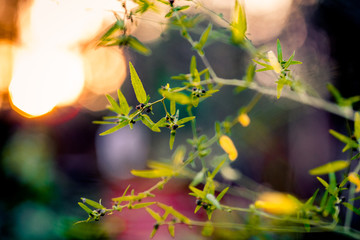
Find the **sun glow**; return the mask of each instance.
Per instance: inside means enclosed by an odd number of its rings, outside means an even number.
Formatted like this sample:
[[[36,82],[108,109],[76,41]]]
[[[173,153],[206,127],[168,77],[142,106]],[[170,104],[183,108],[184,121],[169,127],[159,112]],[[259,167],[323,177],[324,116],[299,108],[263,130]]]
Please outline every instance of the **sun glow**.
[[[106,91],[114,91],[119,88],[126,76],[126,69],[124,58],[121,51],[111,54],[105,54],[106,50],[84,51],[84,46],[94,41],[103,29],[114,21],[113,11],[123,11],[121,1],[113,0],[102,1],[98,0],[34,0],[31,6],[19,14],[20,44],[15,50],[12,77],[9,87],[9,92],[12,106],[17,112],[26,117],[36,117],[46,114],[56,107],[74,104],[82,94],[85,89],[92,89],[91,93],[95,95],[107,93],[103,86],[108,87]],[[97,79],[104,75],[101,81]]]

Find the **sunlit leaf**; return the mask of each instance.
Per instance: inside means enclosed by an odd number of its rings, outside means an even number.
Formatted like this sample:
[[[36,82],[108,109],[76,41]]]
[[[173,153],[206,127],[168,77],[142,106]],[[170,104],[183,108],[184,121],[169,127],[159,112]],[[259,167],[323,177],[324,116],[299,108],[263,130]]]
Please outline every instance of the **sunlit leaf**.
[[[131,62],[129,62],[129,63],[131,78],[132,85],[137,99],[139,102],[140,103],[145,103],[147,99],[146,93],[142,83],[136,71]]]
[[[151,209],[149,208],[144,209],[158,222],[159,222],[163,221],[162,217],[156,212],[155,212]]]
[[[138,209],[142,208],[147,207],[156,203],[157,202],[148,202],[144,203],[141,203],[132,205],[131,208],[134,209]]]
[[[95,208],[100,209],[104,209],[106,208],[99,203],[95,201],[89,199],[83,198],[80,199],[84,202],[82,203],[85,203]]]
[[[327,174],[332,172],[336,172],[344,169],[348,167],[350,163],[350,161],[340,160],[336,161],[335,161],[327,163],[323,165],[310,170],[309,173],[312,175],[322,175]]]
[[[174,92],[170,92],[166,90],[161,89],[160,91],[159,89],[160,94],[166,98],[170,100],[172,100],[182,105],[186,105],[191,104],[191,101],[190,97],[182,93]]]
[[[78,202],[78,205],[82,208],[89,214],[93,213],[92,212],[92,210],[82,203],[80,202]]]
[[[240,44],[244,41],[247,28],[247,24],[245,11],[242,0],[240,3],[238,0],[235,0],[235,5],[234,10],[232,14],[231,29],[231,38],[232,42],[236,44]]]
[[[122,92],[121,92],[119,88],[117,92],[118,93],[118,97],[119,101],[120,109],[121,114],[126,115],[128,115],[130,111],[130,108],[125,97]]]
[[[154,169],[150,170],[131,170],[131,174],[138,177],[149,178],[157,178],[173,176],[175,173],[174,171],[167,169]]]
[[[142,54],[147,56],[151,54],[151,50],[136,38],[137,37],[132,36],[128,36],[128,46],[129,46],[136,51]]]
[[[111,128],[104,132],[100,133],[100,136],[102,136],[110,134],[120,129],[129,124],[129,123],[128,119],[127,121],[123,121],[119,123],[119,124],[114,127]]]

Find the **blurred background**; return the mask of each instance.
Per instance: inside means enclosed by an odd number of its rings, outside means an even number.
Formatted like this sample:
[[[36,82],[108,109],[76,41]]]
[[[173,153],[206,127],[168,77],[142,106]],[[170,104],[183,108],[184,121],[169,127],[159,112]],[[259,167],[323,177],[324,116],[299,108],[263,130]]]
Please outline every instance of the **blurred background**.
[[[152,133],[140,124],[136,124],[133,130],[125,129],[104,137],[97,136],[108,127],[91,124],[109,114],[105,94],[116,96],[117,89],[121,88],[131,106],[137,104],[130,82],[128,71],[128,60],[134,64],[147,92],[154,100],[160,97],[156,91],[174,75],[188,72],[191,56],[195,54],[177,31],[169,31],[167,21],[161,14],[149,13],[136,20],[130,32],[152,49],[152,56],[142,56],[126,48],[96,48],[96,41],[115,20],[113,12],[123,14],[122,2],[114,0],[0,0],[0,175],[2,190],[0,201],[0,239],[147,239],[154,223],[145,211],[124,212],[107,217],[98,223],[72,226],[74,222],[88,217],[77,204],[82,196],[95,200],[102,199],[103,204],[111,204],[109,200],[122,194],[129,183],[137,191],[144,191],[155,182],[130,177],[129,170],[146,168],[146,160],[168,160],[172,154],[168,148],[168,132]],[[277,37],[281,41],[285,59],[296,51],[295,59],[305,64],[292,68],[298,79],[309,85],[322,97],[332,100],[326,89],[326,84],[331,81],[345,97],[359,95],[360,84],[356,72],[359,63],[360,2],[356,0],[245,0],[249,39],[256,45],[275,52]],[[341,154],[342,146],[327,133],[329,128],[346,133],[346,120],[281,98],[263,97],[249,115],[252,121],[249,127],[236,126],[232,136],[239,153],[239,159],[231,166],[254,181],[252,188],[257,191],[258,183],[278,191],[290,192],[302,199],[309,198],[320,185],[315,178],[308,174],[308,170],[329,161],[347,158],[348,154]],[[232,88],[225,88],[220,93],[202,103],[195,112],[200,132],[212,137],[215,120],[221,121],[249,102],[254,93],[248,90],[236,95]],[[204,50],[218,76],[226,78],[243,78],[250,58],[243,50],[223,43],[215,43]],[[192,218],[204,219],[204,214],[192,215],[196,200],[186,194],[188,180],[171,181],[164,191],[158,192],[159,200],[170,205]],[[223,15],[225,19],[230,19],[234,0],[202,0],[208,8]],[[195,230],[180,226],[176,231],[176,239],[203,239]],[[256,81],[269,86],[275,85],[271,75],[262,73],[256,75]],[[191,131],[187,127],[176,136],[175,147],[191,136]],[[166,229],[161,229],[154,239],[170,239]],[[221,20],[211,17],[219,28],[227,26]],[[163,108],[155,107],[153,111],[160,118]],[[236,199],[235,204],[246,206],[250,203]],[[206,26],[210,17],[203,14],[203,25]],[[129,10],[136,6],[129,1],[125,4]],[[241,177],[232,185],[241,187]],[[195,9],[192,13],[200,13],[202,9]],[[229,203],[234,203],[235,199],[228,199]],[[185,1],[174,1],[180,5]],[[187,116],[183,110],[180,116]],[[313,234],[303,237],[317,237]]]

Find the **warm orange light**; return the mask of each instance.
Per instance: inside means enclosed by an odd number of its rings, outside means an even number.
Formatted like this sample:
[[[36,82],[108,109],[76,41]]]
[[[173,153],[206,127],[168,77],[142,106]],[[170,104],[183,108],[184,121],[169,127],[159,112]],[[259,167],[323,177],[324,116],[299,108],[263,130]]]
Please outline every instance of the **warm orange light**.
[[[13,46],[10,42],[6,41],[1,41],[0,39],[0,93],[5,92],[6,92],[10,82],[12,74],[13,62]]]
[[[33,117],[45,114],[52,110],[55,106],[63,104],[70,104],[74,102],[80,94],[84,84],[83,67],[80,57],[68,51],[53,49],[27,49],[16,52],[13,76],[9,89],[12,104],[17,108]]]

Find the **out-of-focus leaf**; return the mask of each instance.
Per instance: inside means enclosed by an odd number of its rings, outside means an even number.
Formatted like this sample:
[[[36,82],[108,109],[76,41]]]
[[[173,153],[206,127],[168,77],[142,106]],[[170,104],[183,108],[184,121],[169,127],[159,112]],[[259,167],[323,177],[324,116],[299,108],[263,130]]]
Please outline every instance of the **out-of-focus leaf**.
[[[151,50],[136,38],[137,37],[132,36],[128,36],[128,44],[131,48],[140,53],[147,56],[151,54]]]
[[[244,41],[247,28],[247,24],[245,10],[242,2],[240,2],[237,0],[235,0],[235,5],[234,10],[232,14],[231,29],[231,34],[232,32],[231,38],[232,42],[236,44],[240,44]]]
[[[224,189],[223,189],[216,198],[218,202],[219,201],[220,202],[223,197],[229,189],[229,187],[228,187]]]
[[[140,103],[145,103],[147,99],[146,93],[141,81],[136,71],[131,62],[129,62],[129,63],[131,78],[132,85],[137,99],[139,102]]]
[[[105,207],[99,203],[95,201],[89,199],[83,198],[80,199],[84,202],[82,203],[85,203],[95,208],[100,209],[105,209]]]
[[[358,112],[355,113],[354,128],[354,135],[360,145],[360,113]]]
[[[131,170],[131,174],[138,177],[149,178],[157,178],[173,176],[175,173],[174,171],[167,169],[153,169],[149,170]]]
[[[159,222],[163,221],[162,217],[156,212],[155,212],[151,209],[149,208],[144,209],[158,222]]]
[[[357,148],[358,146],[358,144],[353,140],[351,138],[337,132],[331,129],[330,128],[329,133],[339,140],[344,143],[346,143],[346,145],[343,149],[342,151],[344,152],[349,149],[352,148]]]
[[[350,165],[350,161],[340,160],[331,162],[328,163],[310,170],[309,173],[312,175],[322,175],[330,173],[335,172],[342,170],[346,168]]]
[[[210,201],[209,202],[213,205],[218,209],[222,209],[219,202],[218,201],[213,194],[208,193],[207,195],[206,193],[206,199]]]
[[[343,202],[342,204],[349,209],[358,215],[360,215],[360,209],[355,208],[355,207],[347,202]]]
[[[173,208],[173,207],[165,205],[166,204],[158,203],[158,206],[163,209],[167,212],[172,215],[180,221],[186,224],[191,224],[191,220],[187,217],[182,214],[174,209]]]
[[[174,238],[175,236],[175,228],[174,224],[169,224],[168,227],[169,234]]]
[[[214,228],[212,222],[210,221],[208,221],[203,228],[201,234],[206,237],[208,237],[212,236],[213,232],[214,232]]]
[[[323,186],[327,189],[329,188],[329,185],[326,181],[319,177],[317,177],[317,178]]]
[[[82,203],[80,202],[78,202],[78,205],[82,208],[89,214],[93,213],[92,212],[92,210]]]
[[[191,100],[190,97],[182,93],[176,92],[170,92],[166,90],[161,89],[160,91],[159,89],[160,94],[166,98],[170,100],[172,100],[182,105],[186,105],[191,104]]]
[[[106,96],[108,100],[111,105],[111,107],[109,109],[112,111],[116,112],[118,114],[122,114],[122,112],[119,105],[118,105],[116,101],[111,95],[107,94]]]
[[[189,186],[190,190],[195,194],[191,194],[191,193],[189,194],[199,198],[204,199],[206,198],[206,193],[203,191],[196,188],[192,186]]]
[[[193,116],[189,117],[183,118],[177,121],[177,124],[180,125],[190,121],[196,118],[194,117],[196,116]]]
[[[170,133],[170,137],[169,144],[170,150],[172,150],[174,143],[175,139],[176,131],[172,130]]]
[[[281,44],[279,39],[277,39],[277,48],[278,62],[280,62],[281,63],[283,58],[282,55],[282,51]]]
[[[148,202],[144,203],[141,203],[132,205],[131,208],[134,209],[138,209],[142,208],[147,207],[156,203],[157,202]]]

